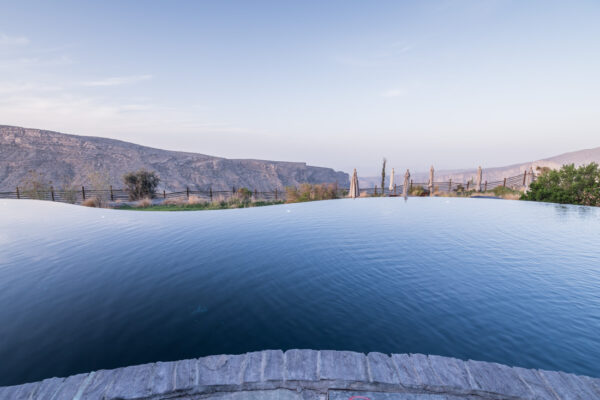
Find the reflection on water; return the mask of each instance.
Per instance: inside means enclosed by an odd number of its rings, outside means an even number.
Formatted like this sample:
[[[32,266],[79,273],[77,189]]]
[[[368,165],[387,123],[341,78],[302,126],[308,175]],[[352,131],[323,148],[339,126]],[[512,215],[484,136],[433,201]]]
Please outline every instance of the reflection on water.
[[[327,348],[344,350],[429,353],[600,376],[600,251],[600,211],[594,208],[484,199],[410,198],[399,197],[328,201],[236,210],[167,213],[106,210],[35,201],[0,201],[0,386],[124,365],[275,348]]]

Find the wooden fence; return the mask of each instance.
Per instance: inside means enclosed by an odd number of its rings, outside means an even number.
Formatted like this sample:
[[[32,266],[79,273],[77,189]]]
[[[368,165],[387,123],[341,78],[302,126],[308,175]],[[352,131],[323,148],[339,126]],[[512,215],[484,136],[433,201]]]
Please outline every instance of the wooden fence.
[[[94,190],[83,186],[66,190],[58,190],[51,186],[47,189],[27,190],[17,186],[15,191],[0,192],[0,199],[32,199],[71,203],[81,203],[87,199],[98,197],[105,201],[116,202],[129,202],[129,196],[127,191],[123,189],[116,189],[111,186],[106,190]],[[164,190],[156,192],[155,199],[188,199],[193,196],[200,200],[207,201],[213,201],[226,200],[238,195],[238,190],[234,187],[230,190],[213,191],[211,187],[207,190],[192,190],[188,186],[187,190],[167,192]],[[488,191],[501,186],[516,190],[521,190],[527,187],[527,183],[536,178],[526,171],[524,174],[505,178],[499,181],[481,181],[481,191]],[[457,182],[451,180],[434,182],[432,186],[434,193],[464,192],[473,190],[478,191],[473,182]],[[252,200],[279,201],[286,201],[286,189],[275,188],[271,191],[260,191],[254,190],[250,192]],[[403,191],[403,185],[394,185],[393,189],[373,187],[360,189],[361,195],[401,195]],[[429,193],[430,182],[415,182],[411,180],[407,192],[411,192],[414,188],[422,187],[425,193]],[[337,190],[337,197],[345,197],[348,192],[348,188],[341,188]]]

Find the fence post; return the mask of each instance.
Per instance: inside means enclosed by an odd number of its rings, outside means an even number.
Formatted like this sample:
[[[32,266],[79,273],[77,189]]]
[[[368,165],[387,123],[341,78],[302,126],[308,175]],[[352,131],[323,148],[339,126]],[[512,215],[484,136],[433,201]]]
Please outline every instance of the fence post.
[[[466,190],[467,192],[469,189],[470,181],[467,181],[467,185]]]
[[[254,192],[254,196],[256,200],[257,198],[257,190],[255,187]]]
[[[448,190],[450,193],[452,190],[452,180],[450,177],[449,181],[449,185]]]
[[[527,170],[525,170],[523,177],[523,186],[525,186],[526,182],[527,174]]]
[[[86,200],[85,189],[83,185],[82,188],[82,198],[84,202]]]
[[[503,185],[503,187],[506,187],[506,184],[507,178],[504,178]]]
[[[209,187],[209,192],[211,203],[213,200],[213,194],[212,187],[213,186]]]
[[[375,185],[374,190],[374,196],[377,196],[377,185]]]
[[[397,186],[398,185],[394,184],[394,195],[397,195]]]
[[[486,179],[484,186],[484,192],[487,191],[487,187],[488,183]]]
[[[232,190],[232,194],[235,194],[235,188],[233,185]]]
[[[20,193],[18,185],[16,188],[17,199],[20,199]]]
[[[52,185],[50,188],[51,192],[51,197],[52,201],[55,201],[54,189]]]
[[[163,199],[166,199],[166,190],[163,190]]]
[[[110,187],[110,193],[111,201],[115,201],[114,200],[113,188],[111,184]]]
[[[276,187],[275,189],[275,201],[279,200],[278,199],[278,191]]]
[[[186,196],[188,200],[189,198],[189,187],[186,186]]]
[[[413,181],[411,178],[410,183],[410,190],[412,190],[413,186]]]

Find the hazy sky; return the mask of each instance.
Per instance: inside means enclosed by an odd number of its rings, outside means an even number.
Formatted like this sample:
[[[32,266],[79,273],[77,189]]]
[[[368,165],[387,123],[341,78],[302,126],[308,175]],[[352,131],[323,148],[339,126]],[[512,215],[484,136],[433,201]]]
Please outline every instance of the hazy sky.
[[[438,169],[501,165],[554,155],[562,152],[600,146],[600,1],[346,1],[123,1],[10,1],[0,1],[0,123],[121,139],[155,147],[230,157],[301,161],[348,171],[357,166],[361,175],[375,175],[383,155],[397,169],[426,170],[432,162]]]

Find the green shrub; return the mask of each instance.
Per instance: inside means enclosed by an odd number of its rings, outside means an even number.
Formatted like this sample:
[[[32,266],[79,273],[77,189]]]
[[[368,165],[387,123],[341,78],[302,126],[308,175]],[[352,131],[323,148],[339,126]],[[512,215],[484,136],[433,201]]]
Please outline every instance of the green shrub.
[[[128,194],[130,201],[146,198],[155,198],[156,189],[160,181],[160,179],[154,171],[149,171],[142,169],[138,171],[128,173],[123,176],[123,181],[125,186],[125,190]]]
[[[520,191],[516,190],[506,187],[502,186],[498,186],[493,189],[492,190],[495,196],[501,197],[511,195],[517,195],[521,193]]]
[[[413,186],[409,191],[409,195],[414,196],[422,196],[426,194],[427,192],[423,186]]]
[[[566,204],[576,204],[583,205],[600,206],[600,169],[598,163],[592,163],[575,168],[574,164],[565,165],[559,170],[544,170],[531,185],[528,191],[521,196],[521,199]]]
[[[339,197],[338,194],[337,185],[333,184],[325,185],[327,184],[311,184],[305,183],[297,187],[286,187],[286,201],[289,203],[302,202],[320,200],[335,199]]]

